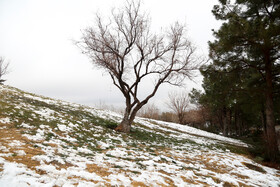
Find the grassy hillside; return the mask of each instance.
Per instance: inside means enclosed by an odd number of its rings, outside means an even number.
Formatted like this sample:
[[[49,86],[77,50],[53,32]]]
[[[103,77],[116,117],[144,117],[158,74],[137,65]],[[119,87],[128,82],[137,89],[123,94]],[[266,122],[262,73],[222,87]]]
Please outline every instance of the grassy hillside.
[[[133,186],[203,186],[207,185],[214,186],[280,186],[280,171],[257,164],[246,155],[248,145],[238,140],[227,138],[186,126],[141,118],[136,118],[131,134],[123,134],[111,130],[122,120],[120,115],[109,111],[105,111],[67,102],[30,94],[9,86],[0,86],[0,186],[110,186],[114,185]]]

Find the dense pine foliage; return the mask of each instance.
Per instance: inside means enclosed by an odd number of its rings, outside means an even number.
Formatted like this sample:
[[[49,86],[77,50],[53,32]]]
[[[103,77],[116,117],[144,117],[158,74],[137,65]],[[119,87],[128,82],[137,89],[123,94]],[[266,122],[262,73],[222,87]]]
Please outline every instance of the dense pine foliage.
[[[211,112],[209,120],[210,124],[227,136],[230,135],[234,136],[251,135],[257,132],[262,133],[267,146],[266,155],[270,160],[275,161],[279,155],[278,153],[277,142],[275,127],[280,121],[280,97],[279,93],[280,85],[279,79],[280,65],[280,2],[271,0],[238,0],[233,3],[226,0],[220,0],[220,5],[213,6],[213,13],[217,20],[224,21],[219,30],[213,32],[216,39],[209,43],[211,63],[201,68],[201,72],[204,77],[203,83],[204,93],[194,89],[191,94],[192,99]]]

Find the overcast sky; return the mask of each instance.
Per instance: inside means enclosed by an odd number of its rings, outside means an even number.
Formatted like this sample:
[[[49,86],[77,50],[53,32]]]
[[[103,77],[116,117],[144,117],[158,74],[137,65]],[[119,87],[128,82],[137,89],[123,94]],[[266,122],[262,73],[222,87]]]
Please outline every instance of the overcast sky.
[[[78,103],[92,106],[97,105],[101,102],[108,105],[119,106],[123,106],[124,99],[119,90],[113,86],[111,79],[105,72],[94,68],[87,57],[83,55],[77,47],[73,44],[73,40],[79,40],[81,36],[81,30],[93,24],[95,13],[98,12],[104,16],[108,16],[112,7],[122,7],[125,1],[121,0],[0,0],[0,55],[6,58],[10,63],[11,73],[5,77],[7,80],[6,84],[34,93]],[[213,5],[217,4],[219,0],[174,0],[170,1],[156,0],[144,0],[143,5],[144,9],[149,12],[152,20],[152,26],[155,28],[166,27],[175,22],[178,21],[187,25],[188,35],[198,48],[200,53],[208,54],[208,47],[207,42],[213,38],[211,29],[218,29],[220,23],[216,21],[211,12]],[[160,108],[164,110],[164,106],[163,102],[167,100],[168,92],[179,89],[166,85],[161,87],[152,102]],[[185,89],[190,91],[193,87],[200,88],[201,78],[197,78],[196,83],[187,81]]]

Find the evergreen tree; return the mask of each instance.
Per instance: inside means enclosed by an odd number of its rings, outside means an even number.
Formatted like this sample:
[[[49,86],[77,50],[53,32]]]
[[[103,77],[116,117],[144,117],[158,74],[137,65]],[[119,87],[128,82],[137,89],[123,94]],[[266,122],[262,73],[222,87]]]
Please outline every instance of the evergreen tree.
[[[278,150],[275,129],[275,112],[273,104],[275,87],[279,78],[280,52],[280,1],[270,0],[237,0],[233,3],[229,0],[219,0],[220,5],[214,6],[213,13],[217,20],[225,21],[218,31],[214,31],[214,35],[217,39],[210,43],[210,56],[215,63],[219,63],[222,68],[232,67],[234,69],[238,69],[242,71],[250,69],[248,72],[248,77],[243,80],[244,82],[250,80],[257,80],[256,83],[252,82],[251,88],[257,89],[258,88],[263,95],[264,101],[265,117],[267,145],[267,149],[269,157],[272,161],[276,160],[278,154]]]

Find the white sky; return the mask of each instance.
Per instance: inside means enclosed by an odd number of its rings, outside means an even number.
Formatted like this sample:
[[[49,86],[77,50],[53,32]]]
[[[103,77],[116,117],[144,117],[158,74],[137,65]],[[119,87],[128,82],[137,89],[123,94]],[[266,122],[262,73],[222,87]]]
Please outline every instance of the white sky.
[[[10,61],[11,73],[6,76],[7,81],[6,84],[34,93],[92,106],[102,102],[108,105],[119,106],[123,106],[124,99],[119,90],[113,85],[109,76],[101,70],[95,69],[86,56],[82,55],[79,49],[73,44],[72,40],[79,40],[82,29],[93,24],[94,17],[97,11],[103,15],[108,17],[112,7],[120,7],[124,4],[125,0],[0,0],[0,55]],[[211,12],[213,5],[218,4],[218,0],[174,0],[170,1],[156,0],[143,0],[145,10],[149,12],[152,19],[152,27],[156,28],[168,26],[176,21],[186,24],[189,36],[199,49],[200,52],[207,55],[208,49],[207,41],[213,40],[211,29],[217,29],[220,24],[214,17]],[[168,98],[168,92],[179,89],[166,85],[161,87],[152,102],[160,108],[164,110],[165,106],[163,103]],[[185,89],[190,91],[193,87],[200,88],[200,78],[197,78],[197,84],[187,81]]]

